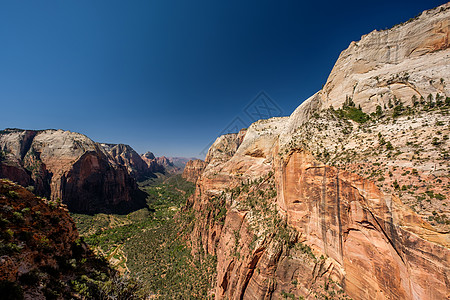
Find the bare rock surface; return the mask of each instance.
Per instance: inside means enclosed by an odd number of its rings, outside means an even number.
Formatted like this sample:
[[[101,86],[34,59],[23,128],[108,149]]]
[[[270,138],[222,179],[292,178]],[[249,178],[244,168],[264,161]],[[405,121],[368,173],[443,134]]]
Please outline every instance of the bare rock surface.
[[[130,175],[131,175],[139,181],[144,180],[148,178],[155,177],[151,169],[144,160],[131,146],[123,144],[108,144],[102,143],[101,145],[109,155],[111,155],[116,163],[125,167]]]
[[[182,176],[182,177],[188,181],[195,183],[200,175],[201,175],[207,164],[203,161],[198,159],[196,160],[192,160],[188,161],[183,171]]]
[[[450,193],[449,178],[450,92],[448,88],[450,65],[449,33],[450,7],[449,3],[425,12],[415,19],[385,31],[370,33],[341,53],[323,89],[305,101],[288,117],[257,121],[241,133],[220,136],[211,147],[206,158],[207,165],[196,182],[196,190],[185,208],[194,210],[198,219],[190,238],[194,250],[217,256],[217,275],[214,289],[215,299],[280,299],[284,298],[329,299],[448,299],[450,289]]]
[[[171,159],[164,156],[159,157],[155,157],[155,155],[151,152],[146,152],[145,154],[141,155],[142,160],[147,164],[148,168],[151,172],[157,173],[172,174],[180,173],[182,169],[174,164],[174,163]]]
[[[0,164],[3,177],[12,179],[26,186],[30,185],[38,195],[44,196],[53,200],[60,199],[74,212],[95,212],[100,211],[127,210],[141,207],[145,204],[137,188],[136,182],[130,175],[125,167],[117,164],[111,156],[98,144],[81,134],[68,131],[58,130],[31,131],[26,130],[13,129],[3,131],[0,137],[0,148],[5,155]]]

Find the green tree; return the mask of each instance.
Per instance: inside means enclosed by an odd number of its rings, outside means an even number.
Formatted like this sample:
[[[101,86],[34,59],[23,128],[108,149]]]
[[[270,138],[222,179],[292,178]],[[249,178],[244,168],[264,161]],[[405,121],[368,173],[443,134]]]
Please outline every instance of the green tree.
[[[419,104],[418,99],[416,95],[413,95],[411,99],[412,99],[412,102],[413,106],[417,106]]]
[[[379,117],[381,117],[383,113],[382,107],[379,105],[377,105],[376,108],[376,115]]]
[[[430,93],[427,97],[427,99],[428,103],[427,103],[430,108],[434,107],[433,99],[433,95]]]

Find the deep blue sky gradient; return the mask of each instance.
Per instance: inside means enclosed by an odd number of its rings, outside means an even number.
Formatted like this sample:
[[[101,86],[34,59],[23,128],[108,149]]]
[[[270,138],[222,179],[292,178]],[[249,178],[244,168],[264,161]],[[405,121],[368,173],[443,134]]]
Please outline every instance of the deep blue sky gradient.
[[[157,155],[201,157],[200,153],[236,116],[242,116],[243,109],[263,89],[277,104],[287,116],[303,101],[321,88],[340,53],[353,41],[375,29],[384,29],[409,19],[422,11],[442,4],[447,1],[293,1],[211,1],[203,0],[181,1],[168,0],[162,1],[114,1],[80,0],[50,1],[0,0],[0,128],[13,127],[32,129],[59,128],[83,133],[98,142],[127,143],[140,153],[150,150]]]

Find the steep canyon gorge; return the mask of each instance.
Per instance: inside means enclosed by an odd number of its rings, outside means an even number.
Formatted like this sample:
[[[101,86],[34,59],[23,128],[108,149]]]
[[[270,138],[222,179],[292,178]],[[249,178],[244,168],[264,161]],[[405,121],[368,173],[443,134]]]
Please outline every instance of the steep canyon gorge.
[[[128,145],[98,143],[81,134],[62,130],[34,130],[6,129],[0,132],[0,178],[9,178],[0,182],[1,213],[3,217],[18,218],[12,210],[16,205],[22,214],[31,212],[25,219],[31,233],[41,213],[45,215],[45,224],[58,223],[51,240],[58,256],[73,256],[80,246],[84,252],[74,259],[78,269],[86,259],[96,262],[87,243],[123,272],[142,272],[155,281],[147,286],[152,297],[185,297],[186,289],[191,298],[234,299],[450,299],[450,76],[450,2],[391,28],[366,34],[342,52],[322,89],[301,103],[290,116],[257,121],[236,133],[221,135],[211,146],[204,161],[179,158],[180,164],[166,157],[156,157],[150,152],[140,155]],[[22,256],[10,249],[0,260],[1,279],[16,280],[34,268],[31,262],[20,270]],[[32,252],[37,244],[19,242],[20,225],[2,219],[0,225],[14,233],[1,239],[24,244]],[[195,282],[174,280],[185,267],[193,267],[185,271]],[[57,269],[63,267],[50,255],[39,268],[48,264]],[[73,297],[76,285],[64,285],[61,289]],[[44,297],[45,289],[41,287],[27,292]],[[168,283],[184,291],[162,291]],[[88,243],[80,242],[78,231],[82,232]],[[104,274],[116,272],[103,265]],[[77,232],[71,216],[77,221]],[[158,249],[168,250],[164,255]]]

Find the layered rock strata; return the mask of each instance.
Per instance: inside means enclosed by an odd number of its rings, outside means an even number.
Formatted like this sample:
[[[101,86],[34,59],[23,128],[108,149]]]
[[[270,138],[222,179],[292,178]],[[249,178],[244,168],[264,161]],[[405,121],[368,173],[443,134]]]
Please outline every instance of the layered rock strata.
[[[74,212],[125,211],[145,206],[145,202],[137,187],[135,180],[130,175],[125,167],[118,165],[110,155],[98,144],[81,134],[68,131],[58,130],[33,131],[27,130],[11,129],[3,131],[0,137],[0,148],[3,154],[1,164],[1,177],[8,178],[26,186],[30,186],[39,195],[44,196],[53,200],[60,199]]]
[[[201,160],[197,159],[198,160],[192,160],[188,161],[183,171],[182,176],[182,177],[188,181],[195,183],[205,168],[207,164],[207,163]]]
[[[282,298],[373,299],[447,299],[450,295],[449,177],[450,91],[448,87],[450,64],[449,33],[450,3],[423,13],[415,19],[382,32],[375,31],[352,43],[340,56],[323,89],[302,103],[290,117],[258,121],[242,132],[219,137],[209,150],[206,160],[208,164],[196,183],[196,191],[185,209],[192,209],[203,222],[196,223],[190,240],[195,251],[202,251],[217,256],[217,276],[214,285],[215,299],[278,299]]]
[[[163,167],[160,165],[149,167],[143,159],[131,146],[123,144],[109,144],[101,143],[102,146],[108,154],[112,156],[112,157],[116,163],[125,167],[130,175],[131,175],[139,181],[144,180],[148,178],[156,177],[154,172],[160,169],[163,170]]]

